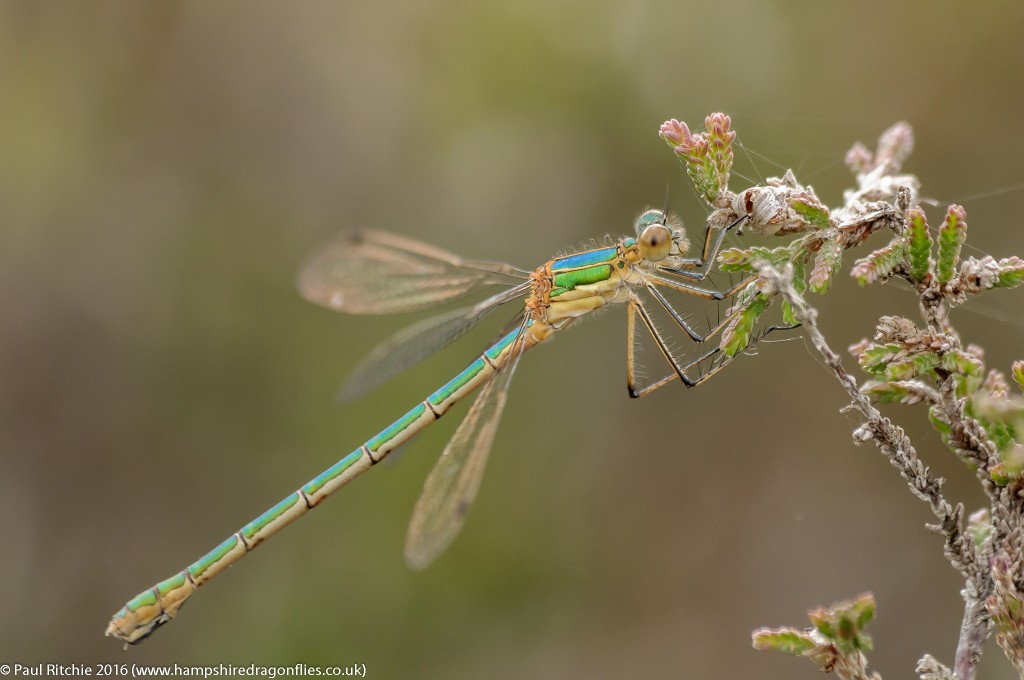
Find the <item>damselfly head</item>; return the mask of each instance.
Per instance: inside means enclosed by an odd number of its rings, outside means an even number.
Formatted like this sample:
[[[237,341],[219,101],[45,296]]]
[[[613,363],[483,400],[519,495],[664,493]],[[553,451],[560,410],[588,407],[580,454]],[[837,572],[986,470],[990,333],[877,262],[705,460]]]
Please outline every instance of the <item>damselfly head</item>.
[[[634,225],[637,237],[637,243],[641,254],[645,260],[657,262],[663,260],[672,255],[682,255],[687,251],[689,244],[681,225],[676,219],[665,212],[657,209],[648,209],[637,218]]]

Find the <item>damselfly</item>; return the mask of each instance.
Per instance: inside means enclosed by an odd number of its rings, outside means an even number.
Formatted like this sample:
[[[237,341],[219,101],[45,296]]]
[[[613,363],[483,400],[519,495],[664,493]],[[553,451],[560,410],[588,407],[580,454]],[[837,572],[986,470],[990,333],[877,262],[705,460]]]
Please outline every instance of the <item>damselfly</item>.
[[[385,342],[364,362],[350,383],[356,391],[365,390],[413,364],[466,332],[497,307],[525,297],[512,328],[478,357],[468,367],[390,425],[238,531],[186,569],[140,593],[114,615],[105,633],[129,643],[137,643],[173,618],[196,589],[252,551],[260,543],[320,503],[346,483],[373,466],[474,391],[483,387],[428,477],[410,523],[405,550],[409,566],[422,570],[453,541],[477,492],[512,377],[522,354],[591,312],[619,302],[628,305],[627,384],[631,397],[641,397],[676,379],[691,387],[707,380],[730,361],[716,346],[689,362],[679,359],[656,327],[641,292],[645,291],[696,344],[720,333],[741,309],[736,309],[702,335],[669,302],[660,289],[672,290],[712,300],[731,298],[753,281],[747,279],[721,291],[701,287],[729,229],[741,221],[720,229],[707,228],[700,257],[687,257],[689,246],[684,230],[662,210],[647,210],[634,222],[637,235],[551,260],[531,272],[495,262],[471,261],[413,239],[376,231],[353,232],[313,255],[299,274],[298,286],[306,299],[329,308],[353,314],[382,314],[422,310],[460,297],[488,284],[505,284],[507,288],[477,304],[418,323]],[[635,339],[638,318],[671,368],[665,377],[641,386],[638,378]]]

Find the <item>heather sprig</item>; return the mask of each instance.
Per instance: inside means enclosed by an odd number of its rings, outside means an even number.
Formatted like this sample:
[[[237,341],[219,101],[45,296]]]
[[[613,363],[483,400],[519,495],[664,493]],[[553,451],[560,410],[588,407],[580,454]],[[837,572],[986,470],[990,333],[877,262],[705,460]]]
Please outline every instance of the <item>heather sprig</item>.
[[[872,594],[865,594],[853,600],[835,604],[828,608],[818,608],[807,613],[813,627],[802,630],[787,627],[771,629],[766,628],[755,631],[752,635],[752,643],[755,649],[777,651],[809,658],[822,672],[834,672],[844,680],[865,680],[878,678],[877,674],[868,675],[866,658],[864,653],[872,649],[871,638],[863,631],[874,616],[875,602]]]
[[[917,207],[907,210],[905,218],[906,230],[896,232],[889,244],[858,260],[850,273],[861,285],[884,282],[894,277],[906,280],[917,289],[920,294],[930,299],[941,300],[950,307],[962,304],[969,295],[976,295],[995,288],[1012,288],[1024,283],[1024,261],[1015,256],[998,260],[988,255],[979,259],[971,257],[961,261],[960,254],[966,238],[966,211],[960,205],[950,205],[938,233],[938,238],[934,240],[924,211]]]
[[[714,209],[707,221],[711,228],[742,221],[742,230],[765,236],[788,238],[784,245],[733,247],[719,252],[719,269],[750,277],[750,283],[733,299],[719,348],[730,357],[757,341],[760,320],[780,297],[784,322],[803,325],[805,335],[846,391],[864,422],[854,430],[855,443],[872,442],[904,479],[913,496],[926,503],[938,522],[926,528],[942,537],[943,554],[964,580],[964,612],[952,669],[926,653],[917,664],[921,680],[974,680],[984,641],[992,633],[1015,669],[1024,677],[1024,396],[1024,360],[1014,361],[1008,376],[986,367],[982,348],[964,342],[948,317],[948,310],[983,292],[1024,284],[1024,260],[1018,257],[961,257],[967,234],[967,214],[961,205],[949,205],[937,230],[930,227],[925,211],[917,203],[920,180],[901,171],[915,144],[910,125],[899,122],[883,132],[873,150],[857,142],[846,155],[857,186],[843,193],[843,205],[830,209],[791,172],[737,192],[728,189],[734,135],[728,117],[716,113],[705,121],[708,132],[693,136],[685,124],[672,119],[662,126],[661,135],[683,160],[696,189]],[[854,261],[850,274],[862,286],[900,279],[917,299],[921,320],[881,314],[873,338],[849,347],[868,379],[859,385],[817,326],[818,311],[806,303],[805,293],[825,294],[834,287],[846,250],[861,246],[877,231],[889,232],[888,241]],[[808,657],[822,670],[847,678],[868,679],[864,654],[871,646],[862,628],[874,615],[874,599],[870,595],[811,613],[812,629],[764,629],[754,632],[754,647]],[[926,405],[926,416],[944,443],[979,483],[988,503],[965,519],[964,505],[946,500],[942,481],[923,463],[905,431],[879,412],[875,404]]]
[[[1014,577],[1020,570],[1020,564],[1011,566],[1006,558],[998,558],[993,561],[992,570],[994,581],[993,594],[987,598],[985,603],[995,625],[997,642],[1011,662],[1018,675],[1024,676],[1024,598]]]
[[[699,194],[711,205],[715,204],[722,192],[726,191],[734,158],[731,146],[736,134],[730,129],[731,121],[729,117],[720,113],[714,113],[705,119],[706,132],[692,134],[685,123],[672,119],[662,124],[659,134],[685,164],[686,170]]]
[[[939,240],[937,264],[937,277],[940,285],[945,285],[952,281],[959,262],[961,248],[965,240],[967,227],[965,210],[961,206],[951,205],[948,209],[947,213],[939,232]]]
[[[722,226],[743,219],[741,229],[764,236],[795,237],[786,246],[774,248],[754,247],[725,249],[718,257],[721,270],[744,273],[756,272],[758,260],[766,260],[777,267],[788,261],[799,278],[798,290],[824,294],[831,288],[842,267],[844,250],[860,245],[874,232],[887,227],[901,234],[907,221],[906,211],[918,187],[914,176],[897,175],[903,182],[898,185],[892,181],[913,147],[913,133],[906,124],[897,124],[881,135],[874,153],[862,145],[854,146],[847,159],[857,175],[858,189],[846,196],[858,206],[831,209],[818,198],[812,186],[801,185],[790,170],[778,178],[768,178],[764,184],[733,193],[727,185],[733,157],[731,147],[736,134],[727,115],[714,113],[705,120],[706,133],[692,133],[686,124],[672,118],[661,126],[659,134],[685,163],[686,171],[698,193],[715,209],[707,221],[712,226]],[[904,238],[860,262],[855,275],[862,284],[886,279],[903,266],[908,253]],[[745,348],[759,317],[771,307],[774,296],[767,296],[767,305],[761,298],[730,325],[721,349],[729,356]],[[782,315],[787,324],[794,320],[791,307],[784,302]],[[985,268],[979,264],[977,280],[987,279]],[[1014,274],[1003,273],[1002,282]],[[923,246],[915,241],[919,255]]]

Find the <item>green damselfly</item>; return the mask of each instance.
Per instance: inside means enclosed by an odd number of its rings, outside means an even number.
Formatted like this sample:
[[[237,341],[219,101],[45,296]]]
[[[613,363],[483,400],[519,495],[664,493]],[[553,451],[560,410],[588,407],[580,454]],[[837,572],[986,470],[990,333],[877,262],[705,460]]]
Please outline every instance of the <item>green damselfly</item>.
[[[181,606],[198,588],[414,436],[478,388],[482,389],[427,479],[410,524],[405,551],[409,566],[421,570],[437,557],[455,537],[476,494],[514,371],[522,354],[592,312],[616,302],[628,305],[627,386],[632,397],[641,397],[677,379],[692,387],[711,377],[730,361],[716,346],[689,362],[678,359],[655,326],[641,292],[649,295],[695,343],[701,343],[718,334],[742,308],[736,308],[702,335],[664,297],[661,288],[715,300],[733,297],[752,282],[752,277],[721,291],[701,287],[729,229],[744,219],[722,228],[707,228],[700,257],[686,257],[690,246],[683,229],[661,209],[642,212],[634,224],[637,235],[553,259],[531,272],[497,262],[471,261],[413,239],[376,231],[353,232],[315,253],[300,272],[297,285],[306,299],[332,309],[355,314],[384,314],[422,310],[468,294],[486,285],[503,284],[506,288],[479,303],[420,322],[391,338],[375,350],[350,379],[349,396],[373,387],[459,337],[499,306],[525,297],[512,327],[463,371],[380,432],[248,524],[184,570],[140,593],[114,615],[105,633],[134,645],[176,616]],[[672,369],[662,378],[641,386],[636,368],[636,326],[638,318]],[[710,360],[708,371],[699,369]]]

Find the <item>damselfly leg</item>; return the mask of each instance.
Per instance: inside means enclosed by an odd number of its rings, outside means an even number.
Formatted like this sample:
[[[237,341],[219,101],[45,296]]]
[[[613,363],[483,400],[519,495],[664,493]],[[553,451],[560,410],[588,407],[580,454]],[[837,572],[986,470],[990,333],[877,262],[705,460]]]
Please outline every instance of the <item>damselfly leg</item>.
[[[627,389],[631,397],[639,398],[678,378],[689,388],[698,385],[717,373],[735,357],[730,355],[693,379],[687,372],[714,358],[722,351],[717,347],[687,362],[679,361],[656,325],[643,300],[635,293],[630,296],[628,305],[627,348]],[[701,257],[688,259],[679,257],[667,258],[652,271],[644,271],[644,287],[677,325],[684,331],[695,344],[700,344],[719,335],[748,305],[737,306],[704,334],[698,333],[659,290],[658,286],[707,300],[720,301],[734,297],[755,281],[756,275],[744,279],[722,291],[695,286],[691,281],[701,281],[707,278],[727,233],[747,217],[743,216],[720,231],[712,238],[713,230],[709,227],[706,231]],[[673,369],[672,373],[648,385],[640,386],[638,381],[636,335],[636,321],[638,317],[651,335],[659,351]],[[796,326],[770,326],[759,338],[775,330],[790,329]]]

